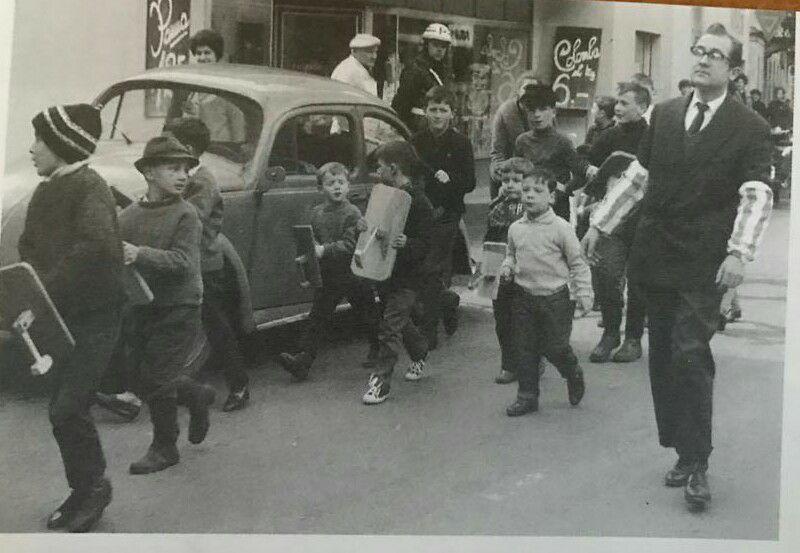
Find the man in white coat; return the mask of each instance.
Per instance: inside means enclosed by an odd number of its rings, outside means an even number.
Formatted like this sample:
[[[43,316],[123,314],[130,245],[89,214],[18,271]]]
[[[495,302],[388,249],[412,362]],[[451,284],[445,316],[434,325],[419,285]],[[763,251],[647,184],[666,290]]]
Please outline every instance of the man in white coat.
[[[372,35],[359,33],[349,43],[351,55],[338,64],[331,75],[332,79],[353,85],[377,97],[377,83],[370,73],[374,66],[377,56],[378,47],[381,43],[380,39]]]

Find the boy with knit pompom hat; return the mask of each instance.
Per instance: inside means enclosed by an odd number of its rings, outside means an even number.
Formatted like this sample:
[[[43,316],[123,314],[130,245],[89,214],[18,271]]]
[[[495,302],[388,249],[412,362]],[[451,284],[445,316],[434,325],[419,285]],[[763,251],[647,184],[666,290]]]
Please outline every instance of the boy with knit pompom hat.
[[[53,370],[54,386],[49,411],[54,436],[59,446],[71,494],[48,518],[47,528],[64,528],[72,532],[87,532],[94,526],[111,500],[111,484],[104,475],[106,464],[98,434],[90,413],[90,408],[102,374],[107,366],[119,335],[124,294],[122,277],[123,257],[114,200],[106,182],[88,166],[88,159],[95,150],[101,131],[100,115],[97,109],[86,104],[51,107],[37,114],[32,121],[36,137],[30,149],[33,164],[43,181],[36,189],[29,204],[23,232],[18,243],[21,260],[33,266],[75,339],[76,344],[68,359]]]

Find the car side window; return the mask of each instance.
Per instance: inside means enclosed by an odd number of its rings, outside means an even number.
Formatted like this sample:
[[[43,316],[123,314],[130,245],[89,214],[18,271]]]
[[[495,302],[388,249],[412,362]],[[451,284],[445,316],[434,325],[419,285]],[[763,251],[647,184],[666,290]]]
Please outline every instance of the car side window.
[[[386,120],[366,115],[363,119],[365,146],[367,148],[365,153],[367,158],[378,147],[389,142],[400,140],[403,141],[407,139],[398,126]]]
[[[337,161],[352,169],[355,157],[355,139],[351,120],[348,115],[329,113],[314,113],[295,116],[284,122],[275,137],[268,165],[271,167],[282,166],[288,175],[312,175],[325,163]]]

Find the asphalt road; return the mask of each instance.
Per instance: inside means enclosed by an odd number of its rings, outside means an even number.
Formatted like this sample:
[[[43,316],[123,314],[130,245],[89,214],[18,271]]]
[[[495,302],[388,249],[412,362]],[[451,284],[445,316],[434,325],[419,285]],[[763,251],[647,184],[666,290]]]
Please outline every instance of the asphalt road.
[[[491,382],[499,367],[491,310],[465,296],[460,331],[430,355],[427,379],[412,384],[401,379],[408,359],[399,364],[390,399],[381,406],[364,406],[360,401],[368,374],[359,364],[367,348],[342,327],[323,350],[308,382],[293,385],[271,356],[299,327],[259,335],[262,351],[252,376],[252,402],[248,410],[225,414],[216,403],[208,440],[196,447],[186,442],[187,413],[181,412],[180,464],[156,475],[130,476],[127,465],[145,452],[152,434],[146,411],[133,423],[123,423],[112,414],[95,410],[114,488],[114,498],[97,530],[102,532],[169,533],[460,534],[678,537],[777,540],[778,526],[784,331],[789,212],[777,211],[757,260],[740,291],[745,318],[717,336],[712,343],[718,366],[715,395],[715,446],[710,472],[713,502],[709,511],[697,515],[686,511],[681,490],[664,488],[661,477],[674,461],[674,453],[658,447],[645,361],[624,365],[588,363],[588,354],[599,336],[596,317],[576,321],[572,342],[585,368],[588,391],[580,407],[569,407],[565,384],[551,367],[544,376],[540,412],[511,420],[503,412],[515,394],[514,386],[499,386]],[[46,399],[0,392],[0,532],[41,532],[47,515],[67,494],[58,451],[49,429]],[[224,384],[215,379],[220,399],[224,399]]]

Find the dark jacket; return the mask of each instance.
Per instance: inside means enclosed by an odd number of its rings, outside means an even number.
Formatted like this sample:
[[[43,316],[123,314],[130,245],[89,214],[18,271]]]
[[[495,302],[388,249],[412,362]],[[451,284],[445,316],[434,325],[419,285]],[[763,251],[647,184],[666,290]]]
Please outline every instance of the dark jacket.
[[[464,195],[474,190],[476,185],[473,149],[468,139],[450,127],[441,137],[436,137],[426,128],[413,136],[412,143],[429,170],[425,182],[425,193],[434,208],[443,208],[445,220],[457,220],[465,212]],[[450,182],[442,184],[433,176],[437,170],[443,170],[450,176]]]
[[[527,117],[516,96],[507,100],[498,107],[492,122],[492,133],[490,159],[491,157],[490,175],[492,179],[499,181],[500,177],[497,173],[497,165],[513,156],[516,140],[519,135],[530,130],[528,124]]]
[[[29,204],[23,231],[18,243],[21,259],[33,266],[61,315],[68,319],[78,317],[87,312],[119,307],[124,300],[122,248],[114,200],[106,183],[94,170],[84,165],[73,172],[55,177],[40,184],[36,189]]]
[[[223,222],[223,200],[214,176],[208,169],[201,164],[190,177],[183,196],[190,204],[194,205],[203,226],[201,244],[201,265],[203,273],[223,270],[224,258],[218,238]]]
[[[793,125],[793,114],[788,102],[788,101],[773,100],[767,109],[768,115],[768,120],[771,127],[780,127],[784,129],[791,129]]]
[[[753,100],[751,108],[755,111],[765,119],[768,119],[768,109],[766,105],[763,101],[759,100],[754,102]]]
[[[359,209],[345,199],[340,205],[334,205],[327,202],[314,206],[311,213],[311,224],[315,240],[324,247],[323,255],[320,261],[320,268],[323,274],[323,283],[332,278],[337,279],[352,277],[350,265],[358,235],[356,225],[361,217]]]
[[[684,119],[690,98],[680,97],[655,106],[649,129],[642,140],[638,156],[640,164],[649,171],[647,191],[641,203],[639,220],[629,261],[629,272],[632,278],[650,286],[688,290],[713,290],[717,270],[727,254],[727,243],[732,231],[740,199],[738,191],[743,182],[754,181],[768,182],[771,150],[768,125],[754,112],[728,95],[705,128],[693,137],[686,135]]]
[[[412,201],[403,233],[408,238],[405,247],[398,250],[397,256],[391,277],[386,281],[385,286],[393,288],[408,288],[419,290],[424,283],[427,276],[424,269],[424,263],[431,247],[431,231],[433,227],[433,209],[429,200],[424,193],[422,186],[416,185],[404,190],[411,195]]]
[[[642,118],[635,122],[619,124],[609,128],[599,134],[595,140],[587,155],[589,163],[599,168],[609,156],[616,151],[623,151],[634,155],[638,153],[641,141],[648,127],[647,122]],[[584,192],[598,199],[602,198],[605,194],[605,183],[592,182],[585,188]]]
[[[425,94],[434,86],[448,83],[452,80],[445,65],[430,58],[426,53],[422,52],[413,62],[403,69],[400,77],[399,86],[391,104],[402,121],[413,131],[419,130],[424,119],[425,101]],[[422,110],[416,114],[411,110]],[[438,76],[439,80],[434,76],[434,72]]]

